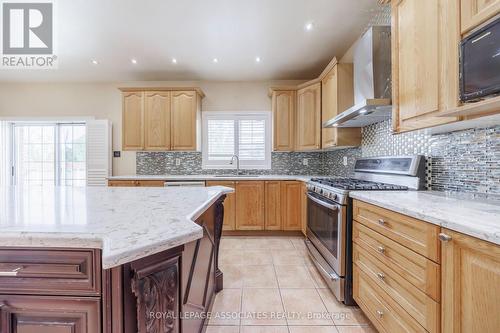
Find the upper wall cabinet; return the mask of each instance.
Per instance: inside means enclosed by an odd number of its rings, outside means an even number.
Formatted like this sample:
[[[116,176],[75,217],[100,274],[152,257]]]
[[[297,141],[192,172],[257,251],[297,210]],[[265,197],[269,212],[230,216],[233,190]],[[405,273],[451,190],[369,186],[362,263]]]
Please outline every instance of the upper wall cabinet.
[[[461,24],[461,31],[463,35],[486,21],[496,15],[500,12],[500,0],[460,0]]]
[[[276,151],[290,151],[294,150],[294,140],[295,108],[295,101],[296,91],[292,90],[272,90],[273,132],[273,149]]]
[[[145,92],[145,111],[144,115],[145,131],[145,150],[169,150],[171,146],[170,143],[171,138],[170,131],[171,127],[170,125],[171,117],[170,92]]]
[[[122,120],[122,150],[142,150],[144,147],[144,125],[143,121],[144,117],[144,92],[124,92],[122,98],[123,109]]]
[[[321,100],[322,106],[322,110],[321,123],[326,122],[344,111],[354,105],[353,76],[353,68],[352,64],[344,63],[338,63],[333,66],[324,76],[321,81],[322,91],[322,96]],[[346,146],[357,146],[361,144],[361,128],[322,128],[322,148],[328,148]]]
[[[317,83],[297,91],[296,145],[296,150],[299,151],[316,150],[321,148],[321,83]]]
[[[459,120],[455,117],[438,117],[438,111],[458,106],[458,52],[457,47],[460,37],[458,18],[459,8],[456,0],[400,0],[392,2],[392,42],[393,128],[396,133],[434,126]]]
[[[121,88],[123,95],[123,105],[122,150],[141,150],[162,151],[169,150],[192,151],[199,148],[201,120],[201,99],[204,95],[199,89],[193,88],[182,89],[178,88],[152,88],[148,89],[138,88]]]

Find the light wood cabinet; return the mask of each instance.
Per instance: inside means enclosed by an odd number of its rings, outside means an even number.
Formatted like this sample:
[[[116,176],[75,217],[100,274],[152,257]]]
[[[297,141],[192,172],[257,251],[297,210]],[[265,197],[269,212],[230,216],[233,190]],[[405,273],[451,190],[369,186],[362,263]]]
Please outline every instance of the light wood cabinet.
[[[264,230],[265,213],[264,198],[265,194],[264,181],[237,181],[235,186],[236,190],[236,230]]]
[[[122,150],[142,150],[144,147],[144,92],[128,92],[123,94],[122,99],[122,104],[123,108],[122,113]]]
[[[293,90],[286,90],[284,91],[278,90],[272,92],[272,102],[273,124],[273,149],[276,151],[290,151],[294,150],[295,106],[295,98],[296,92]]]
[[[165,180],[109,180],[108,182],[108,186],[113,187],[164,187]]]
[[[301,228],[303,235],[306,235],[307,227],[307,187],[306,183],[302,183],[301,194]]]
[[[443,241],[441,246],[442,254],[442,333],[489,332],[500,332],[500,273],[500,246],[446,229],[441,229],[444,235],[452,238],[447,241]]]
[[[265,230],[282,230],[281,209],[281,192],[280,181],[266,181],[265,184]]]
[[[172,145],[172,150],[188,151],[197,149],[197,128],[201,125],[199,124],[200,112],[200,101],[196,91],[172,91],[172,103],[171,107],[172,119],[171,118],[172,125],[171,129],[172,137],[171,141]]]
[[[459,102],[458,95],[458,52],[457,47],[460,37],[458,19],[458,8],[456,0],[400,0],[392,2],[392,77],[393,129],[397,132],[401,132],[430,127],[456,121],[457,117],[438,117],[438,112],[457,106]]]
[[[296,126],[296,142],[295,151],[301,151],[315,150],[321,148],[321,85],[319,82],[308,87],[306,87],[297,91],[297,103]]]
[[[223,230],[227,230],[231,231],[236,229],[236,193],[234,192],[226,195],[226,199],[224,201],[224,211]],[[207,181],[206,184],[208,186],[222,186],[229,187],[235,189],[235,181]]]
[[[171,150],[170,139],[171,134],[170,131],[170,120],[171,116],[170,111],[170,92],[145,92],[145,98],[144,119],[145,127],[144,131],[145,139],[145,150]]]
[[[473,29],[500,13],[500,0],[460,0],[461,22],[461,31],[463,35]]]
[[[337,63],[321,80],[322,91],[321,100],[322,105],[321,110],[321,122],[323,123],[331,119],[346,110],[354,104],[353,71],[353,65],[346,63]],[[359,146],[361,143],[361,128],[322,128],[322,148],[328,148],[340,146]]]
[[[281,211],[283,229],[288,231],[295,230],[302,231],[302,211],[301,198],[303,189],[301,182],[295,181],[282,181],[281,184],[281,205],[282,213]]]

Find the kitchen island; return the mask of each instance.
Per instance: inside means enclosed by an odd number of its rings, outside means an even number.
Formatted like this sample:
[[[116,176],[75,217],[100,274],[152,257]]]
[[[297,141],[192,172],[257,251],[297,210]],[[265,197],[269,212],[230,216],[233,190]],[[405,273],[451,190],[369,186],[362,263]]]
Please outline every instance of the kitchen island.
[[[218,268],[218,251],[223,219],[223,201],[231,189],[223,187],[195,188],[154,188],[2,187],[0,191],[0,332],[74,333],[185,332],[198,332],[203,330],[206,314],[210,308],[215,292],[222,289],[222,273]]]

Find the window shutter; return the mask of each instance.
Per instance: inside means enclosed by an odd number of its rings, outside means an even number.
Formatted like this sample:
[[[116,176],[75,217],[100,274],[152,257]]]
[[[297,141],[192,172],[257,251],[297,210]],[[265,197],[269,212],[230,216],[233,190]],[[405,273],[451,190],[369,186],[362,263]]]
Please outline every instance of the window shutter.
[[[239,120],[239,156],[241,160],[255,161],[257,160],[261,161],[265,160],[265,120],[261,119],[256,120]]]
[[[111,124],[109,120],[92,120],[86,122],[86,143],[87,165],[87,186],[107,186],[107,179],[111,174]]]
[[[209,119],[208,122],[208,159],[211,161],[220,160],[229,160],[235,153],[235,143],[234,128],[235,120]]]

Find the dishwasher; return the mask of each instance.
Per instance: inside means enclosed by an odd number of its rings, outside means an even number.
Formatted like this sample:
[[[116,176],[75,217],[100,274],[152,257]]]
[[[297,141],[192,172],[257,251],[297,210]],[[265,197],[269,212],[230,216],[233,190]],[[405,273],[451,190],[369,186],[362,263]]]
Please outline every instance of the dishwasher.
[[[205,187],[205,181],[167,181],[164,183],[164,187]]]

